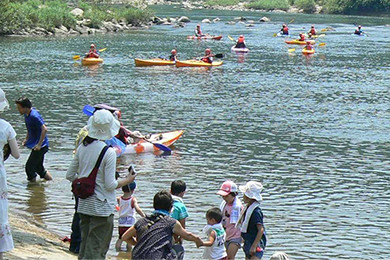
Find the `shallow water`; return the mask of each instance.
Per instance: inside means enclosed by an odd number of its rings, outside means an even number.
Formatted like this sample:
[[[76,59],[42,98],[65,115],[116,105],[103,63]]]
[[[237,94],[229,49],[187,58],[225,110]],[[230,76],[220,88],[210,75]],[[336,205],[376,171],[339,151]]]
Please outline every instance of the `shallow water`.
[[[242,185],[249,180],[260,180],[264,186],[262,206],[268,238],[265,260],[275,251],[286,251],[295,259],[389,259],[390,219],[388,211],[390,205],[388,152],[389,142],[389,45],[389,18],[371,17],[288,14],[268,14],[253,12],[235,12],[208,10],[185,11],[170,7],[158,7],[157,15],[174,17],[183,14],[189,16],[192,21],[183,29],[175,29],[169,26],[155,26],[148,30],[135,30],[128,33],[65,38],[0,38],[0,85],[10,101],[26,94],[42,114],[49,128],[50,151],[46,157],[45,165],[53,174],[55,180],[49,183],[27,184],[23,167],[30,151],[23,149],[21,160],[10,159],[7,163],[11,207],[27,211],[61,236],[69,235],[73,209],[73,202],[68,181],[64,177],[71,159],[75,136],[87,119],[81,108],[86,104],[106,103],[121,108],[124,125],[145,133],[185,129],[185,134],[176,144],[173,155],[162,157],[151,154],[131,155],[121,159],[121,168],[125,169],[128,163],[134,163],[138,171],[136,196],[145,212],[151,213],[152,197],[158,190],[168,189],[173,180],[182,178],[188,185],[185,202],[189,210],[188,229],[198,234],[205,223],[204,213],[211,207],[218,206],[221,200],[215,193],[224,180],[231,179]],[[214,53],[227,53],[223,67],[209,69],[164,67],[136,68],[133,61],[135,57],[147,58],[168,55],[172,48],[177,48],[181,59],[201,56],[206,47],[211,47]],[[317,47],[315,56],[302,56],[298,45],[295,52],[289,54],[285,41],[272,35],[280,29],[280,24],[295,19],[289,26],[295,36],[302,31],[307,31],[313,22],[320,29],[332,25],[337,31],[328,33],[320,40],[327,46]],[[102,66],[87,68],[73,62],[71,57],[85,52],[92,41],[100,48],[107,47]],[[202,25],[203,31],[224,36],[221,41],[187,41],[185,36],[191,34],[199,19],[220,17],[222,22]],[[229,52],[232,42],[226,37],[228,33],[234,37],[244,33],[250,53],[239,57]],[[22,117],[13,105],[11,110],[1,115],[13,125],[21,142],[26,132]],[[244,24],[226,25],[237,16],[244,16],[255,21],[265,15],[272,19],[271,23],[260,24],[256,22],[254,28],[246,28]],[[186,243],[186,259],[201,258],[202,251],[190,243]],[[361,24],[370,37],[359,37],[351,35],[355,27],[353,23]],[[109,255],[116,256],[112,245]],[[244,254],[240,251],[237,259],[242,259]],[[113,244],[118,234],[114,229]]]

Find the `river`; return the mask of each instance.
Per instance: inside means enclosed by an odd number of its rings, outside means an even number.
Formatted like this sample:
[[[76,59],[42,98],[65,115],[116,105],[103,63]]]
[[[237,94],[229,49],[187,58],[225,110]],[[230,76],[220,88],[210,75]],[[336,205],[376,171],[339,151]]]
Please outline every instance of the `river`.
[[[264,186],[262,206],[268,241],[264,260],[276,251],[285,251],[294,259],[388,259],[390,242],[389,140],[390,124],[389,28],[390,18],[324,15],[287,14],[207,10],[184,10],[170,6],[155,7],[157,15],[174,17],[185,14],[192,20],[186,27],[177,29],[170,26],[154,26],[147,30],[135,30],[127,33],[61,38],[0,37],[0,86],[6,93],[12,109],[1,115],[13,125],[21,142],[26,132],[23,120],[12,101],[23,95],[28,96],[44,117],[49,130],[50,151],[46,156],[45,166],[53,173],[54,181],[47,183],[28,184],[23,168],[30,151],[23,149],[20,160],[9,159],[6,164],[10,191],[10,207],[29,212],[33,218],[61,236],[69,235],[74,203],[65,174],[72,157],[75,136],[87,119],[81,110],[85,104],[104,103],[121,108],[123,123],[130,128],[147,134],[184,128],[185,134],[178,141],[171,156],[157,156],[153,154],[131,155],[121,159],[120,168],[125,169],[128,163],[133,163],[138,171],[136,197],[146,213],[151,213],[153,194],[162,189],[169,189],[172,180],[183,179],[188,188],[184,199],[190,214],[187,223],[188,230],[198,234],[206,223],[205,213],[209,208],[219,206],[221,199],[215,194],[224,180],[231,179],[240,185],[252,179],[262,182]],[[206,48],[226,55],[223,66],[209,69],[195,68],[156,67],[139,68],[134,66],[134,57],[149,58],[169,54],[172,48],[177,48],[181,59],[201,56]],[[327,46],[315,47],[316,54],[308,57],[300,54],[300,47],[289,53],[283,38],[273,37],[281,25],[293,19],[290,29],[294,36],[315,24],[318,29],[332,26],[336,30],[319,39]],[[102,54],[104,65],[93,68],[83,67],[73,61],[71,56],[85,53],[92,42],[107,50]],[[204,32],[224,35],[221,41],[186,41],[201,18],[221,18],[219,23],[201,24]],[[244,33],[250,52],[242,58],[230,52],[231,42],[226,35],[237,37]],[[200,258],[203,250],[185,242],[187,260]],[[254,28],[242,24],[228,25],[237,15],[256,21]],[[369,37],[352,36],[355,24],[362,24]],[[118,234],[116,228],[109,255],[115,258],[114,244]],[[271,23],[257,22],[263,16],[271,17]],[[243,253],[239,251],[237,259],[243,259]]]

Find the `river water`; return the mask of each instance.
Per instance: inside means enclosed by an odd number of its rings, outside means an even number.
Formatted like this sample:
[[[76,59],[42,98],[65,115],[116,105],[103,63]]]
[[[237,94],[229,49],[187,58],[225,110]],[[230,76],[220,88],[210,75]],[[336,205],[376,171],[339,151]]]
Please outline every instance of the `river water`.
[[[221,200],[216,192],[224,180],[231,179],[240,185],[250,180],[262,181],[264,187],[262,207],[268,238],[265,260],[275,251],[285,251],[295,259],[386,259],[390,258],[389,175],[389,74],[390,18],[369,17],[290,14],[205,10],[186,11],[171,7],[155,7],[157,15],[171,17],[186,15],[193,21],[184,28],[176,29],[170,26],[155,26],[147,30],[135,30],[128,33],[64,38],[0,38],[0,85],[11,102],[24,94],[28,96],[47,122],[51,150],[46,157],[45,165],[53,173],[54,181],[48,183],[28,184],[25,177],[24,164],[29,154],[28,149],[22,149],[21,159],[7,161],[11,208],[27,211],[34,218],[61,236],[69,235],[73,209],[73,201],[65,172],[71,160],[75,136],[87,119],[81,110],[85,104],[105,103],[121,108],[124,125],[147,134],[185,128],[185,134],[176,144],[172,155],[163,157],[152,154],[131,155],[121,159],[120,168],[124,169],[129,162],[135,164],[138,171],[136,196],[145,212],[151,213],[153,194],[162,189],[168,189],[172,180],[183,179],[189,187],[184,199],[189,211],[188,230],[198,234],[206,222],[204,215],[209,208],[218,206]],[[134,57],[149,58],[168,54],[172,48],[177,48],[181,59],[201,56],[208,46],[216,53],[227,53],[223,66],[210,69],[163,67],[135,68]],[[301,56],[300,47],[290,54],[284,40],[273,36],[282,24],[294,19],[289,29],[295,36],[302,31],[307,31],[312,23],[319,29],[331,26],[337,30],[320,39],[326,46],[316,48],[316,54],[310,57]],[[103,53],[104,65],[93,68],[81,67],[71,57],[85,52],[92,41],[107,51]],[[219,23],[201,25],[204,32],[224,35],[221,41],[186,41],[201,18],[221,18]],[[20,142],[26,133],[23,119],[11,103],[12,109],[1,115],[14,126]],[[229,52],[232,42],[226,37],[228,33],[234,37],[244,33],[250,53],[240,57]],[[225,23],[239,15],[256,21],[254,28],[243,24],[229,25]],[[203,250],[185,242],[187,260],[201,257]],[[356,27],[352,24],[362,24],[369,37],[361,37],[350,35]],[[257,22],[265,14],[273,22],[261,24]],[[109,255],[116,257],[112,244]],[[239,250],[238,259],[243,259],[243,253]],[[113,244],[118,234],[114,229]]]

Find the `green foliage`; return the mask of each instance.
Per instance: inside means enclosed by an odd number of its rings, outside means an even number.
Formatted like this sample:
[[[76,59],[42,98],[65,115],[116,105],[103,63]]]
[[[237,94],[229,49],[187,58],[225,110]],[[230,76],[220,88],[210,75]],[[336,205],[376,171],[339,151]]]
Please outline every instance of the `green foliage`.
[[[288,0],[257,0],[259,1],[252,2],[248,4],[247,5],[248,8],[258,9],[269,10],[273,10],[278,9],[283,10],[287,10],[289,9],[289,5],[287,1]]]
[[[121,9],[117,9],[115,13],[116,19],[119,20],[124,19],[129,23],[133,25],[139,25],[146,22],[150,21],[150,17],[154,16],[153,15],[153,14],[150,10],[146,9],[144,10],[131,7],[126,7],[128,8]]]
[[[210,6],[231,6],[236,5],[241,1],[237,0],[207,0],[205,3],[205,5]]]
[[[390,11],[390,0],[323,0],[324,4],[326,8],[329,13],[351,14],[366,13],[374,13],[378,12],[383,13]]]
[[[296,0],[295,3],[296,6],[301,9],[306,13],[314,13],[316,9],[314,0]]]

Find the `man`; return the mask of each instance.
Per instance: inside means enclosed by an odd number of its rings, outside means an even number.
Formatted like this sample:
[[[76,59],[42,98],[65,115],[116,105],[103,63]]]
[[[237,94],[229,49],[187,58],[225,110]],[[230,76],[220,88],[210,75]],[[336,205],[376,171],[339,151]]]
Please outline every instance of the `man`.
[[[27,130],[27,134],[25,139],[22,144],[28,148],[31,149],[31,153],[26,163],[25,168],[26,173],[28,181],[35,182],[37,175],[47,180],[52,180],[52,175],[43,167],[44,157],[45,153],[49,150],[49,143],[47,137],[47,128],[42,117],[36,109],[32,107],[32,103],[28,98],[22,97],[15,101],[18,110],[21,115],[24,115]]]

